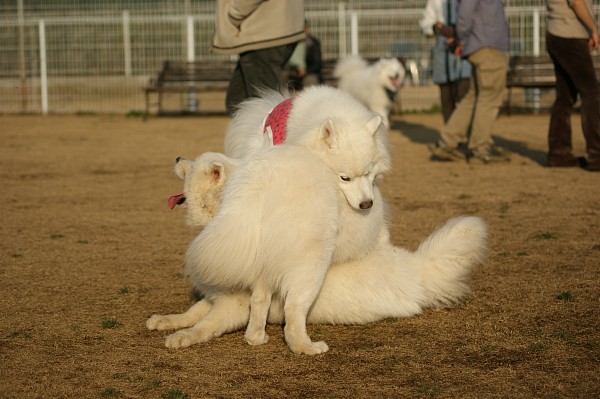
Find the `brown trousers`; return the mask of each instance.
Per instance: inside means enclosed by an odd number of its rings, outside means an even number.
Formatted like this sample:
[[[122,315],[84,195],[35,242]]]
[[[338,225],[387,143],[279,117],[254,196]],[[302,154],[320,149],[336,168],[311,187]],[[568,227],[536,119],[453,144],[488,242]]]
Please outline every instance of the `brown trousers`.
[[[556,78],[556,98],[551,110],[551,115],[548,136],[548,156],[549,162],[568,161],[575,158],[572,152],[572,140],[571,117],[578,95],[581,99],[582,130],[586,141],[586,147],[589,167],[600,168],[600,88],[595,73],[592,59],[587,40],[562,38],[548,34],[546,38],[547,50],[554,63]]]

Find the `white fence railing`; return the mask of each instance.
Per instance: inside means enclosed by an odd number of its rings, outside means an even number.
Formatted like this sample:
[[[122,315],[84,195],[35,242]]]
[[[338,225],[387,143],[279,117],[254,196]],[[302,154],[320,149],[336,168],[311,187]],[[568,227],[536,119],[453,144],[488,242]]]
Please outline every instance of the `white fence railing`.
[[[214,21],[214,14],[176,15],[137,15],[127,10],[113,15],[57,17],[52,16],[41,19],[18,19],[14,21],[0,21],[0,31],[3,39],[0,43],[0,113],[112,112],[123,113],[144,108],[142,88],[149,77],[157,73],[165,59],[218,59],[222,57],[210,53],[209,47]],[[412,84],[419,87],[411,91],[412,98],[403,101],[404,107],[414,109],[429,108],[438,94],[430,89],[429,52],[433,41],[421,34],[418,24],[422,9],[358,10],[347,9],[344,3],[339,3],[335,9],[305,12],[312,32],[321,39],[324,58],[337,58],[347,53],[360,54],[366,57],[390,55],[405,57],[414,67]],[[545,9],[541,7],[510,7],[506,11],[511,33],[511,54],[539,54],[544,51]]]

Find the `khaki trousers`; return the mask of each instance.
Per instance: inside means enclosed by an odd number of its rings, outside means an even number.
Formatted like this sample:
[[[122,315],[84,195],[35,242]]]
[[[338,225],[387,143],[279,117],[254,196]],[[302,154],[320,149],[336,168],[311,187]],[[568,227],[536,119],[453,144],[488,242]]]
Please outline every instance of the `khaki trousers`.
[[[468,57],[473,67],[473,72],[471,78],[471,84],[468,92],[457,105],[449,120],[442,130],[441,134],[442,140],[448,147],[454,148],[461,144],[465,145],[471,150],[478,152],[485,152],[493,145],[492,134],[492,129],[500,107],[503,103],[506,81],[507,66],[506,53],[496,49],[487,47],[479,50]]]

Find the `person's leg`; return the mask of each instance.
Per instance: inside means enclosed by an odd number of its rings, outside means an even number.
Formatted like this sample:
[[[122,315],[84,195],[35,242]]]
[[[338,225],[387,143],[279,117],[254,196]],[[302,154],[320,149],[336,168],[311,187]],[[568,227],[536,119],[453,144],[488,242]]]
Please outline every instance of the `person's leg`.
[[[443,84],[439,84],[440,93],[441,109],[443,120],[446,124],[450,118],[455,107],[454,95],[453,94],[454,83],[447,83]]]
[[[457,81],[455,86],[456,88],[454,95],[454,102],[455,104],[459,103],[469,90],[470,86],[470,79],[468,78],[464,79],[464,78]]]
[[[556,89],[555,100],[551,108],[551,112],[548,136],[548,166],[577,166],[577,161],[572,152],[572,140],[571,117],[574,105],[577,99],[577,90],[568,71],[562,66],[570,63],[568,61],[569,53],[569,43],[565,40],[548,34],[547,39],[547,46],[548,52],[554,64],[556,80]]]
[[[260,90],[266,88],[277,90],[281,89],[282,79],[282,70],[291,56],[296,45],[296,43],[248,52],[240,54],[239,59],[227,91],[226,104],[228,114],[232,115],[237,105],[248,98],[260,96]]]
[[[476,85],[474,81],[474,77],[475,73],[473,73],[469,90],[457,105],[441,132],[441,139],[443,146],[453,149],[462,143],[466,143],[467,139],[467,132],[471,123],[476,95]]]
[[[559,97],[558,91],[560,88],[562,102],[557,105],[557,120],[554,125],[554,105],[553,109],[549,137],[549,165],[555,155],[561,156],[566,153],[572,158],[570,119],[572,109],[579,93],[581,100],[581,110],[582,128],[586,143],[586,149],[588,157],[588,165],[590,169],[600,170],[600,91],[587,41],[583,39],[563,39],[548,34],[548,50],[554,62],[557,79],[557,104]],[[566,127],[563,132],[558,129]]]
[[[469,144],[469,149],[475,153],[484,154],[489,152],[493,146],[492,133],[492,129],[503,101],[506,82],[506,73],[507,69],[506,60],[506,56],[504,52],[491,48],[483,48],[470,56],[469,59],[474,66],[477,89],[477,95]]]
[[[226,97],[225,102],[227,114],[230,116],[232,116],[236,110],[237,105],[249,97],[244,80],[243,70],[242,69],[239,60],[231,77],[226,93]]]

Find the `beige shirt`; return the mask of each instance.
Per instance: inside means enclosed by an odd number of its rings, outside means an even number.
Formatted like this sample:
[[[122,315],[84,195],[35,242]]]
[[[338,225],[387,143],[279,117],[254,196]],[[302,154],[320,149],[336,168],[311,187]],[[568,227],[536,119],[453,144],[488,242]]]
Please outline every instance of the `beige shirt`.
[[[215,53],[226,54],[237,54],[252,50],[256,50],[274,47],[297,42],[304,39],[304,0],[217,0],[216,27],[211,48]]]
[[[546,0],[547,10],[547,18],[546,22],[547,26],[547,32],[553,35],[564,38],[577,38],[586,39],[590,37],[590,33],[582,22],[577,17],[575,13],[572,9],[570,0]],[[586,4],[589,10],[590,15],[594,16],[592,9],[592,0],[586,0]]]

